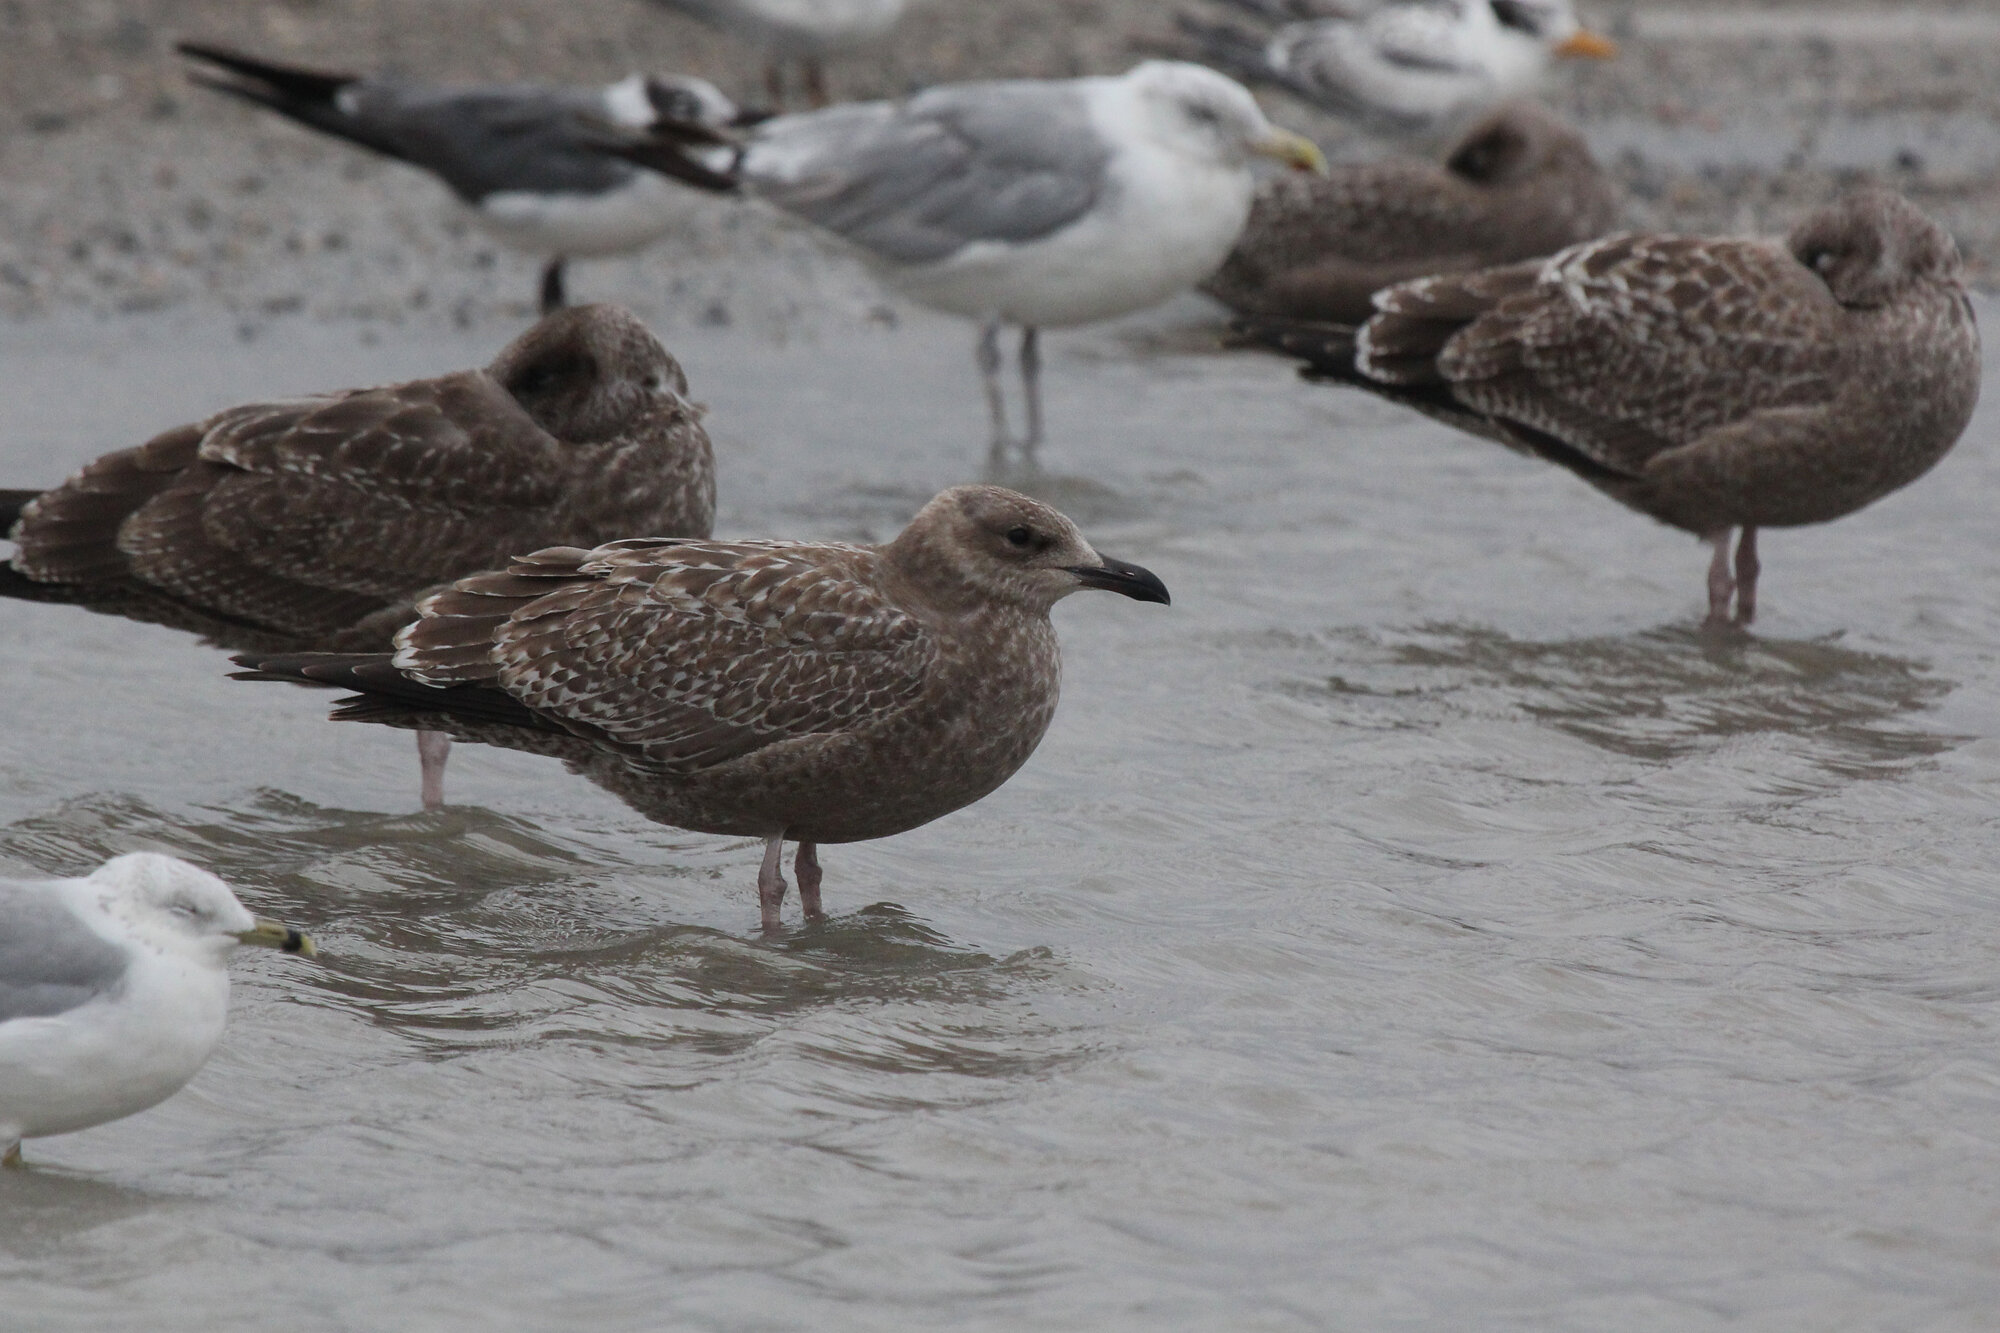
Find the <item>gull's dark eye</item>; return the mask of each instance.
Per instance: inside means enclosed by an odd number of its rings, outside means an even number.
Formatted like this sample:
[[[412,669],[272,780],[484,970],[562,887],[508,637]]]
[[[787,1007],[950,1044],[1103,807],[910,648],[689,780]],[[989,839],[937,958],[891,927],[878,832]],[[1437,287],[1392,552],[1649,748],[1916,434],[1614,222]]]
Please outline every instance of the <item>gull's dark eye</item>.
[[[1220,123],[1220,117],[1217,111],[1211,107],[1195,103],[1187,108],[1190,118],[1200,123],[1208,125],[1215,125]]]
[[[1033,535],[1030,529],[1024,525],[1016,525],[1008,530],[1005,535],[1008,542],[1018,548],[1025,548],[1030,545]]]

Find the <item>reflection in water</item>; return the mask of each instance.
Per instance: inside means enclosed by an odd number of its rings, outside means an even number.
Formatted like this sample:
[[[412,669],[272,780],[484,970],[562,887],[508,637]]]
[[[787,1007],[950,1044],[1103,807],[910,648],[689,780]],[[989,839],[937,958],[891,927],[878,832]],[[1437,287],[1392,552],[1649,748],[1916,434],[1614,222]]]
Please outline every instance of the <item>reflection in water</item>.
[[[1011,455],[1003,460],[989,460],[979,480],[1026,494],[1061,511],[1087,533],[1094,526],[1131,521],[1149,512],[1146,505],[1091,477],[1050,472],[1036,463],[1016,460]]]
[[[33,1163],[25,1170],[0,1170],[0,1254],[25,1264],[55,1258],[75,1235],[149,1213],[157,1213],[174,1200],[159,1194],[132,1189],[53,1166]]]
[[[1766,733],[1781,734],[1806,745],[1810,758],[1834,776],[1881,776],[1960,744],[1965,739],[1914,726],[1914,716],[1935,708],[1955,686],[1915,660],[1842,648],[1830,639],[1793,641],[1665,627],[1630,635],[1550,642],[1520,641],[1496,630],[1461,625],[1428,625],[1400,634],[1359,630],[1342,636],[1342,672],[1309,692],[1354,701],[1357,707],[1377,711],[1384,700],[1405,724],[1436,723],[1440,714],[1523,712],[1593,745],[1631,758],[1664,762],[1725,742]]]
[[[317,1000],[403,1034],[435,1058],[496,1044],[569,1039],[597,1046],[679,1044],[713,1056],[742,1051],[811,1010],[912,1002],[932,1009],[1000,1004],[1013,988],[1045,979],[1054,962],[1045,949],[999,959],[954,943],[900,906],[883,903],[769,938],[692,925],[660,925],[659,887],[673,879],[713,880],[716,840],[567,839],[517,819],[466,806],[403,816],[327,809],[285,794],[259,790],[235,808],[168,812],[124,795],[94,794],[0,829],[0,857],[58,874],[79,873],[120,852],[148,847],[190,858],[228,879],[257,910],[305,924],[321,943],[320,965],[299,981]],[[1017,1026],[932,1030],[908,1044],[905,1069],[1003,1072],[994,1045],[1021,1047]],[[1059,1063],[1069,1057],[1044,1043],[1029,1060]],[[882,1049],[873,1039],[855,1057],[875,1067]]]

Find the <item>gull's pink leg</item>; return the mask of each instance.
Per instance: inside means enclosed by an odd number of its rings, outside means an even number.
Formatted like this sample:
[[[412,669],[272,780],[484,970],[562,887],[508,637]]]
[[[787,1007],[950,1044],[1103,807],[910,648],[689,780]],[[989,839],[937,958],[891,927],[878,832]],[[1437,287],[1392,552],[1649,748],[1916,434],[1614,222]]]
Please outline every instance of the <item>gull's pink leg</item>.
[[[825,915],[822,909],[820,891],[822,872],[816,857],[816,844],[802,840],[798,846],[794,865],[804,914],[810,920],[823,920]]]
[[[1704,535],[1702,540],[1710,545],[1713,553],[1707,579],[1709,607],[1705,625],[1711,627],[1730,624],[1730,605],[1737,585],[1731,573],[1729,555],[1730,529],[1726,528]]]
[[[451,739],[447,733],[420,730],[417,734],[417,744],[420,761],[421,779],[420,795],[423,808],[427,810],[437,809],[444,804],[443,789],[443,774],[451,748]]]
[[[767,931],[775,931],[781,927],[781,908],[788,887],[782,875],[783,833],[768,838],[759,876],[758,883],[762,928]]]
[[[1735,558],[1736,604],[1736,624],[1748,626],[1754,618],[1756,605],[1756,585],[1761,566],[1756,552],[1756,527],[1748,525],[1741,528]]]

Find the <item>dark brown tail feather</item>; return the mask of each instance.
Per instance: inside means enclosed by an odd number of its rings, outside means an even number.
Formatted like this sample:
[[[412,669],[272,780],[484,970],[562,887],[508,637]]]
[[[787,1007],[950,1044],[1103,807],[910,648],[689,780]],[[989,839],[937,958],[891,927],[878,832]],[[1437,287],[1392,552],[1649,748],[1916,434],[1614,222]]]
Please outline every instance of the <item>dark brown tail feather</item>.
[[[0,489],[0,537],[4,537],[10,532],[26,505],[44,493],[39,490],[24,490]]]
[[[1306,362],[1305,372],[1313,376],[1353,382],[1358,378],[1355,366],[1357,328],[1352,325],[1295,319],[1277,316],[1241,315],[1231,320],[1229,345],[1259,347],[1279,352]]]
[[[1363,373],[1356,363],[1358,330],[1351,326],[1264,317],[1245,317],[1232,320],[1231,327],[1245,344],[1267,347],[1302,359],[1301,377],[1317,382],[1334,382],[1363,390],[1459,429],[1501,443],[1521,453],[1533,450],[1485,415],[1462,404],[1438,375],[1392,384]]]
[[[475,721],[559,732],[566,730],[498,689],[476,686],[430,687],[410,679],[394,667],[392,654],[283,653],[279,654],[240,654],[231,660],[247,670],[231,673],[235,680],[271,680],[355,691],[356,697],[336,701],[334,719],[384,721],[401,714],[418,713],[464,718]]]

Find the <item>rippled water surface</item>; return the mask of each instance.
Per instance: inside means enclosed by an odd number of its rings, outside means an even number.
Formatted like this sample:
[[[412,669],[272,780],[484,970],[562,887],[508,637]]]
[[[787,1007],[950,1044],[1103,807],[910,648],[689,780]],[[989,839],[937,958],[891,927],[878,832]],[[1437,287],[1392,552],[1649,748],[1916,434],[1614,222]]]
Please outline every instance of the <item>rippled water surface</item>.
[[[29,1146],[34,1170],[0,1177],[0,1326],[11,1329],[996,1328],[1989,1329],[2000,1301],[2000,663],[1994,409],[1931,479],[1834,528],[1768,533],[1757,638],[1697,635],[1705,551],[1547,469],[1250,355],[1202,352],[1192,304],[1147,325],[1053,340],[1049,495],[1106,549],[1159,571],[1174,607],[1078,596],[1056,612],[1067,655],[1064,707],[1030,766],[984,803],[899,839],[825,850],[830,923],[766,940],[755,931],[755,845],[655,827],[547,760],[460,747],[443,812],[418,814],[408,735],[324,721],[326,695],[225,680],[222,655],[168,631],[54,607],[0,604],[0,869],[72,873],[125,848],[166,847],[221,871],[256,909],[312,928],[324,959],[243,958],[229,1038],[188,1091],[139,1118]],[[703,328],[669,338],[714,416],[727,534],[886,538],[934,490],[977,473],[980,424],[965,329],[926,319],[787,339]],[[485,360],[506,336],[277,326],[252,343],[186,318],[0,330],[0,482],[52,482],[84,458],[242,398],[424,374]]]

